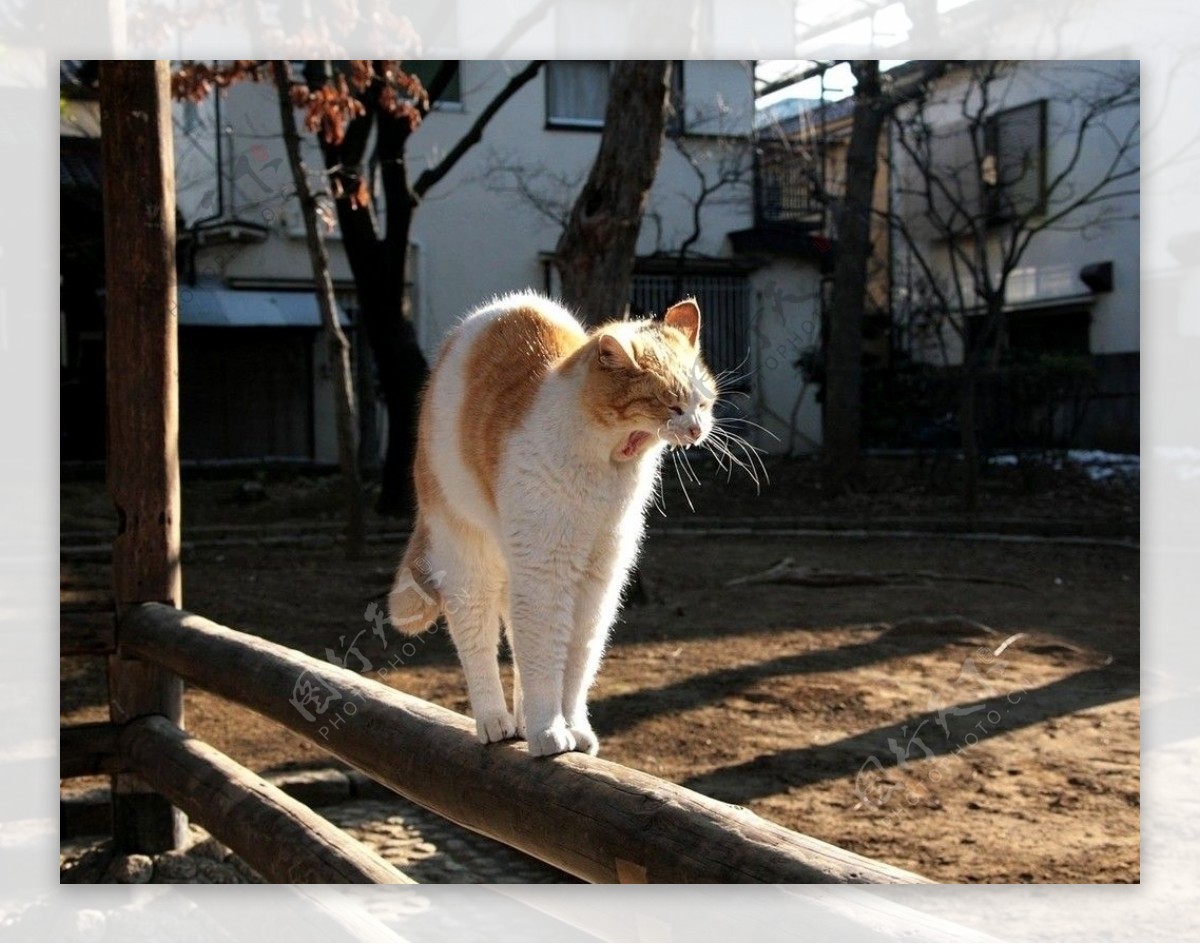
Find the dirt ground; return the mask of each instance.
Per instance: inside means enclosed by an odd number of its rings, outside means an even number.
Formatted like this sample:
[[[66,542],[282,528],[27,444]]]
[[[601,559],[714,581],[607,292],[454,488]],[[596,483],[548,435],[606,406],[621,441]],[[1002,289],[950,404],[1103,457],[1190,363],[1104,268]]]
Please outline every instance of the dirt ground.
[[[1109,544],[810,534],[726,534],[709,532],[650,534],[641,562],[648,603],[625,607],[591,700],[603,757],[657,774],[829,842],[949,882],[1136,882],[1139,878],[1139,570],[1137,549]],[[185,606],[215,620],[325,658],[353,643],[375,668],[396,655],[403,640],[374,636],[364,610],[383,597],[402,546],[386,539],[370,545],[365,559],[348,563],[335,546],[198,540],[184,550]],[[192,526],[311,524],[317,534],[328,480],[267,481],[264,496],[235,479],[197,482],[185,488],[185,541]],[[321,749],[274,724],[197,690],[185,696],[188,728],[258,771],[329,764]],[[1062,477],[1030,495],[1009,480],[989,483],[992,513],[1046,521],[1057,488],[1059,516],[1114,524],[1136,522],[1136,485],[1094,487]],[[814,514],[845,518],[893,513],[948,516],[950,506],[911,480],[897,480],[890,504],[873,491],[835,506],[815,500],[808,470],[782,467],[761,517]],[[430,632],[388,677],[388,683],[457,711],[468,710],[462,675],[445,632]],[[905,574],[888,584],[847,588],[728,583],[786,558],[822,570]],[[98,660],[62,659],[63,722],[104,718],[103,679]],[[68,482],[63,487],[64,547],[105,526],[107,506],[96,483]],[[745,515],[755,507],[743,493],[708,484],[691,492],[698,514]],[[104,586],[107,563],[68,552],[62,566],[63,589]],[[670,523],[685,522],[691,514],[673,486],[666,494]]]

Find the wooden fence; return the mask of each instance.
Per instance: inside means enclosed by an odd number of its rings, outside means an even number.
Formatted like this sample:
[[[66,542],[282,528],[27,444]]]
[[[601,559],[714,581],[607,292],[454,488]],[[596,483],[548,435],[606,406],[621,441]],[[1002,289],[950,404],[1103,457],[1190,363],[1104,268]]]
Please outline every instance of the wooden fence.
[[[175,206],[165,62],[105,62],[101,68],[101,108],[104,130],[108,311],[108,486],[121,523],[113,548],[113,595],[63,603],[61,653],[107,658],[111,722],[64,728],[61,743],[61,777],[106,774],[112,777],[114,847],[121,852],[153,853],[179,847],[187,813],[272,882],[409,882],[406,876],[277,788],[183,730],[182,689],[185,680],[252,709],[296,731],[414,802],[448,819],[524,851],[585,880],[599,882],[814,882],[919,883],[926,879],[766,822],[755,815],[630,768],[576,753],[535,760],[517,743],[481,746],[469,719],[338,667],[181,610],[173,214],[152,209]],[[340,723],[325,723],[296,695],[310,686],[338,696]]]

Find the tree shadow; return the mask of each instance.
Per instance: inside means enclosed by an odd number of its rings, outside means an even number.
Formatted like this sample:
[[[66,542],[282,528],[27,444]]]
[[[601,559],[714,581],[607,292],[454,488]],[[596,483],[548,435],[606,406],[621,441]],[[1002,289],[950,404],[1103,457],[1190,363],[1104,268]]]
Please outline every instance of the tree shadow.
[[[916,715],[828,743],[769,754],[689,778],[683,785],[712,797],[737,804],[796,788],[857,775],[869,769],[878,772],[915,762],[958,753],[982,741],[1066,715],[1139,695],[1137,672],[1106,666],[1082,671],[1035,688],[1017,688],[981,701],[967,701]]]
[[[933,652],[948,643],[976,641],[979,637],[963,632],[916,631],[896,625],[870,640],[831,648],[816,648],[749,665],[728,668],[686,678],[658,688],[644,689],[607,697],[589,704],[589,715],[601,736],[615,734],[655,716],[686,712],[737,693],[764,679],[786,675],[848,671],[885,660]]]

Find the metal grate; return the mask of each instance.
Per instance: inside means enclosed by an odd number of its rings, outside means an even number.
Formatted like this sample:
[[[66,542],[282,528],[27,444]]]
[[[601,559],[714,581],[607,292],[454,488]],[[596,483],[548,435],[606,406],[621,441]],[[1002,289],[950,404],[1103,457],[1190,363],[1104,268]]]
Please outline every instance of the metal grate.
[[[674,275],[634,275],[631,296],[631,310],[660,314],[681,298],[692,296],[696,298],[702,313],[701,347],[705,362],[714,375],[729,371],[735,379],[748,372],[749,334],[749,282],[743,275],[689,275],[685,273],[680,283]],[[750,384],[744,378],[722,386],[726,389],[746,390]]]
[[[819,225],[823,217],[823,206],[817,195],[816,167],[813,162],[785,147],[763,144],[757,154],[757,167],[755,191],[756,207],[756,220],[759,224],[780,223]]]

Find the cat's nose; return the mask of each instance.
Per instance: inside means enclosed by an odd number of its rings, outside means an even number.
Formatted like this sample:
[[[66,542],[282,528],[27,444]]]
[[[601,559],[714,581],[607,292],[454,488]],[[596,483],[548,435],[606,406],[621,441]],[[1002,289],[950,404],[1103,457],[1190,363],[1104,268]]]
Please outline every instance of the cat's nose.
[[[687,429],[687,433],[691,441],[695,442],[700,438],[702,430],[700,426],[696,424],[690,424]]]

